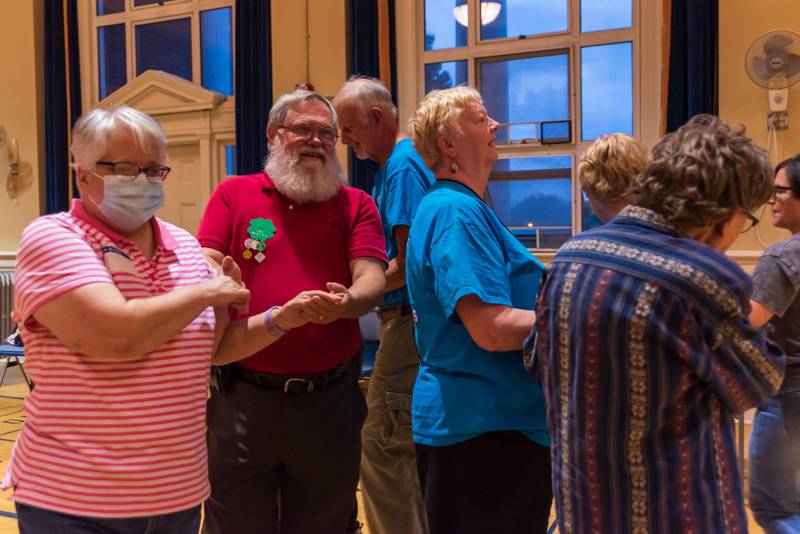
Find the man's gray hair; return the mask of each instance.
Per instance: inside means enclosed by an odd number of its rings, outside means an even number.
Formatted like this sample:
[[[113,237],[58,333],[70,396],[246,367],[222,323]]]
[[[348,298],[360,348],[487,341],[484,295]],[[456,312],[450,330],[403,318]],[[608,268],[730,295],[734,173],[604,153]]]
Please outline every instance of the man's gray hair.
[[[366,119],[366,113],[371,107],[376,106],[382,109],[390,114],[392,118],[396,121],[398,117],[397,108],[392,100],[391,94],[381,80],[373,77],[361,75],[354,75],[347,80],[334,99],[334,105],[338,106],[345,101],[354,103],[364,122]]]
[[[75,163],[82,168],[90,170],[107,151],[107,144],[112,132],[121,128],[126,128],[131,132],[136,144],[145,151],[156,153],[160,161],[166,161],[167,153],[167,141],[165,133],[157,122],[147,114],[125,105],[121,105],[105,109],[99,107],[86,112],[74,124],[71,151]]]
[[[282,95],[274,104],[269,112],[268,125],[283,125],[289,112],[298,104],[305,101],[315,99],[320,101],[327,107],[331,114],[334,129],[338,129],[337,115],[335,110],[330,101],[320,94],[316,92],[299,89],[292,92]]]

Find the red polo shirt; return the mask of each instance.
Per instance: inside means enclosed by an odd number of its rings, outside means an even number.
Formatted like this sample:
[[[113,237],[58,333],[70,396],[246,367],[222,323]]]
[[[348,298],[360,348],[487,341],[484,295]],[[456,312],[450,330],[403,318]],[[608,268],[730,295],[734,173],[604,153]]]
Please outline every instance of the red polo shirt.
[[[274,305],[282,305],[302,291],[315,289],[326,290],[326,282],[338,282],[349,287],[352,281],[349,266],[350,260],[367,257],[386,262],[385,247],[379,214],[373,200],[364,191],[344,186],[335,198],[321,203],[298,204],[278,192],[265,172],[252,175],[231,177],[220,183],[207,206],[197,235],[201,245],[232,256],[241,268],[244,281],[252,294],[248,316],[262,312]],[[244,360],[243,364],[260,371],[279,374],[314,373],[330,369],[350,358],[360,347],[361,339],[358,320],[342,319],[326,325],[309,324],[291,331],[272,345]],[[276,230],[273,237],[265,240],[265,259],[260,263],[254,258],[244,259],[250,221],[259,218],[271,220]]]

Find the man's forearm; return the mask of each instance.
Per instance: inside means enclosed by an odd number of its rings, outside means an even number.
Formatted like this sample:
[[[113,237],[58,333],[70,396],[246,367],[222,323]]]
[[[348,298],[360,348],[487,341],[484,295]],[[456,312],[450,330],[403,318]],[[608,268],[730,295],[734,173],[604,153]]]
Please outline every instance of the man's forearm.
[[[387,293],[405,287],[406,283],[405,270],[405,260],[399,261],[395,258],[390,261],[385,273],[385,287],[384,292]]]
[[[353,284],[348,288],[349,298],[346,310],[342,317],[351,318],[357,318],[368,313],[379,304],[383,294],[386,283],[386,279],[383,266],[377,262],[368,261],[353,272]]]

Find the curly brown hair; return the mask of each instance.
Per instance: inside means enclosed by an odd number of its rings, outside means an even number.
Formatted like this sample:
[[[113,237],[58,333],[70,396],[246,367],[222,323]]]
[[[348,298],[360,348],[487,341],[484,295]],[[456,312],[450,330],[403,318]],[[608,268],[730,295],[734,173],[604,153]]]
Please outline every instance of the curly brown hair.
[[[771,197],[773,174],[766,152],[757,146],[745,135],[743,126],[735,129],[713,115],[702,114],[694,117],[676,131],[665,135],[653,149],[651,162],[640,180],[635,183],[630,192],[630,203],[655,211],[680,232],[709,227],[725,221],[737,210],[750,211],[764,204]]]

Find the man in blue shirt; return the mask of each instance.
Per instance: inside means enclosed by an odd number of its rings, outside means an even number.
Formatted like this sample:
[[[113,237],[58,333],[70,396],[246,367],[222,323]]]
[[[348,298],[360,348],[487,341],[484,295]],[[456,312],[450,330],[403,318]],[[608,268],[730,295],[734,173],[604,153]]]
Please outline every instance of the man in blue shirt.
[[[381,215],[389,262],[386,274],[386,290],[378,314],[381,322],[379,347],[367,397],[369,413],[362,432],[361,480],[365,513],[370,532],[377,534],[400,532],[414,534],[427,532],[427,524],[416,469],[414,447],[411,437],[411,396],[419,365],[419,359],[414,340],[413,324],[405,274],[405,252],[409,229],[419,204],[434,177],[415,150],[410,139],[400,133],[396,108],[386,87],[375,78],[357,77],[346,82],[334,100],[341,132],[342,142],[352,148],[358,159],[371,159],[380,165],[372,193]]]

